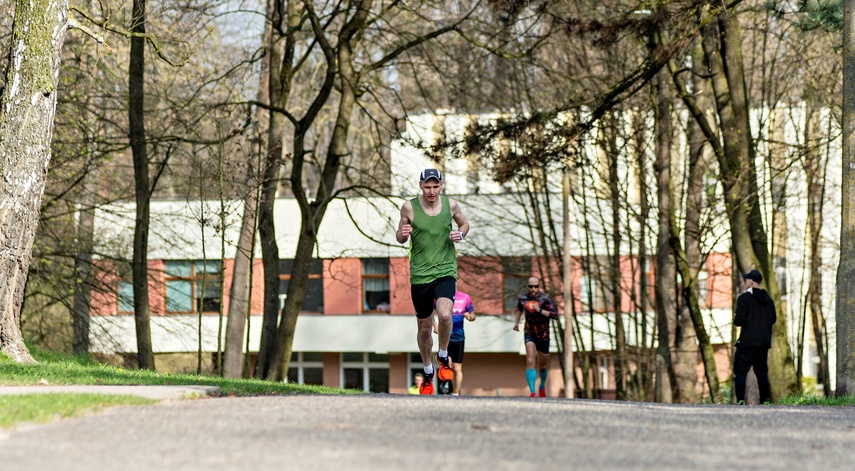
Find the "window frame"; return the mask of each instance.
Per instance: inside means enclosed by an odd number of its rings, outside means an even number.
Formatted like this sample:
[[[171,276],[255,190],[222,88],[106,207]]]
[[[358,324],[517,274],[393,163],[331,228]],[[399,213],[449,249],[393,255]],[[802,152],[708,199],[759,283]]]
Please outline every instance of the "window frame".
[[[324,364],[322,356],[320,361],[310,360],[304,360],[304,352],[298,352],[293,352],[292,358],[289,364],[289,368],[297,368],[297,383],[289,383],[288,374],[285,375],[284,382],[287,384],[305,384],[305,368],[318,368],[321,370],[322,378],[321,386],[323,382],[323,376]],[[322,352],[305,352],[306,353],[319,353],[323,355]]]
[[[362,313],[381,314],[389,314],[391,311],[391,263],[390,258],[378,257],[360,258],[360,273],[361,277],[360,281],[361,287],[361,307]],[[387,296],[389,300],[386,303],[390,305],[388,310],[372,309],[366,309],[366,280],[385,280],[387,281]],[[386,274],[365,274],[365,262],[369,260],[377,260],[381,261],[385,260]]]
[[[527,286],[528,280],[532,275],[533,260],[528,256],[522,257],[504,257],[502,260],[501,283],[502,291],[502,309],[504,313],[516,313],[519,296],[527,292]],[[508,291],[508,280],[518,280],[518,287],[515,292]]]
[[[124,279],[120,279],[117,283],[116,291],[117,297],[117,314],[131,314],[135,312],[134,303],[133,287],[133,283]],[[128,310],[123,310],[122,307],[123,302],[122,301],[123,297],[122,290],[123,285],[126,286],[130,285],[131,293],[129,297],[130,309]]]
[[[182,259],[180,260],[164,260],[164,313],[169,314],[217,313],[219,313],[223,306],[224,261],[218,259],[212,260],[198,260]],[[192,309],[188,311],[186,310],[176,311],[170,310],[169,297],[169,290],[168,286],[171,281],[189,282],[191,287],[190,296]],[[206,277],[209,281],[213,280],[219,283],[218,298],[213,298],[217,305],[217,310],[204,310],[205,302],[206,297],[197,297],[197,284],[202,282]],[[170,275],[169,263],[185,262],[190,264],[191,272],[190,276],[180,276]],[[219,270],[211,272],[207,271],[207,265],[212,263],[219,264]],[[206,264],[206,271],[200,275],[197,271],[197,264]]]
[[[310,272],[307,281],[320,280],[321,290],[320,288],[319,310],[306,310],[306,302],[308,296],[304,297],[303,304],[300,310],[301,313],[324,314],[323,263],[323,259],[319,259],[313,258],[310,263],[317,266],[310,268]],[[290,271],[285,273],[281,264],[289,262],[293,268],[294,259],[280,259],[279,264],[279,279],[280,283],[279,304],[280,312],[283,308],[287,296],[287,292],[282,292],[281,285],[284,280],[290,283],[291,275]],[[308,283],[307,284],[306,295],[310,294]],[[313,271],[317,268],[317,272]]]
[[[580,300],[583,311],[591,310],[596,313],[610,313],[616,311],[614,297],[612,292],[603,281],[604,278],[609,279],[608,274],[582,274],[580,278]],[[593,292],[589,297],[589,286]],[[593,305],[589,306],[589,298]],[[590,285],[587,281],[590,280]]]
[[[339,379],[341,387],[345,388],[345,369],[362,369],[363,392],[370,392],[370,370],[386,370],[386,390],[381,392],[388,393],[391,386],[389,382],[390,370],[390,366],[388,354],[382,354],[386,356],[386,362],[369,360],[369,354],[380,354],[375,352],[340,352],[340,358]],[[344,355],[350,353],[360,353],[362,358],[360,361],[345,361]]]

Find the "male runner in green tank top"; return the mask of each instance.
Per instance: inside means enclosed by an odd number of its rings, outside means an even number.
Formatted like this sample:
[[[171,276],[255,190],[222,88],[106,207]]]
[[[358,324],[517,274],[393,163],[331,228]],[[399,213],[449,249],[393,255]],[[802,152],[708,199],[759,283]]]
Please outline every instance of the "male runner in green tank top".
[[[433,328],[432,315],[435,307],[438,319],[439,350],[437,356],[438,370],[437,374],[440,380],[453,380],[453,370],[448,354],[448,346],[452,329],[452,310],[458,275],[455,243],[462,241],[469,230],[469,225],[460,208],[458,202],[440,194],[443,184],[442,173],[436,169],[425,169],[420,175],[421,196],[403,203],[401,210],[401,217],[396,234],[397,241],[403,244],[409,240],[411,294],[416,313],[418,325],[417,342],[424,366],[425,378],[420,389],[420,394],[433,394],[433,384],[434,370],[431,357],[433,344],[431,333]],[[457,230],[452,230],[452,220],[457,224]]]

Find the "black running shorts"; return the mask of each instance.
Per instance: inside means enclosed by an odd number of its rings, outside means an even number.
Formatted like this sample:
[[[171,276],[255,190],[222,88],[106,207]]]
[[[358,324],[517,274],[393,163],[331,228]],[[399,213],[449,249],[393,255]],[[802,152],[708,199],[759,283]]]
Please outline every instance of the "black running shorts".
[[[456,291],[456,279],[451,276],[445,276],[425,284],[417,284],[411,285],[411,294],[416,315],[420,319],[424,319],[428,318],[432,315],[434,308],[435,300],[442,298],[446,298],[453,301]]]
[[[464,355],[464,347],[465,341],[450,341],[448,347],[448,352],[449,356],[454,364],[462,364]]]
[[[524,339],[526,343],[531,342],[535,345],[537,351],[541,353],[549,353],[549,346],[550,342],[548,338],[546,339],[542,339],[536,338],[528,334],[524,334]]]

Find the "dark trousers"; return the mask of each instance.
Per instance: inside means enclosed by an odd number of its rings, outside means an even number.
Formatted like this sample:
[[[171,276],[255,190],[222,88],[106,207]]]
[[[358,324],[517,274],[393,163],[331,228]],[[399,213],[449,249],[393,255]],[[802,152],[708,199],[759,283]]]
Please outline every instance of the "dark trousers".
[[[735,354],[733,370],[734,370],[734,386],[737,403],[744,403],[745,398],[746,378],[749,370],[753,367],[757,380],[759,391],[759,401],[761,404],[771,401],[771,390],[768,375],[768,368],[767,364],[768,348],[764,347],[738,347]]]

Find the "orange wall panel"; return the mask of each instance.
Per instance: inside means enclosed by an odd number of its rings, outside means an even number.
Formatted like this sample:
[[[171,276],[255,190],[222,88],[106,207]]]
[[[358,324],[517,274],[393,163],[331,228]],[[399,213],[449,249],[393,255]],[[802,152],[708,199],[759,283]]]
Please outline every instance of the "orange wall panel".
[[[263,314],[264,275],[263,264],[262,259],[254,259],[252,270],[251,309],[251,314]],[[234,275],[234,270],[235,262],[233,258],[225,260],[223,300],[223,312],[227,315],[230,303],[230,293]]]
[[[361,314],[362,293],[361,276],[362,265],[360,259],[348,258],[340,259],[324,260],[324,274],[323,278],[324,290],[324,313],[328,315],[347,314]]]
[[[733,291],[732,262],[730,253],[712,253],[708,256],[706,265],[708,276],[708,286],[710,307],[715,308],[728,308],[732,306],[733,300]]]
[[[113,265],[109,261],[93,260],[94,272],[97,277],[96,285],[102,289],[93,289],[91,295],[90,308],[92,315],[110,315],[117,314],[118,310],[118,285],[119,279],[116,275]]]
[[[163,315],[166,311],[165,299],[166,295],[165,290],[165,264],[163,260],[148,260],[149,282],[148,284],[150,312],[153,315]]]
[[[223,266],[223,287],[222,291],[223,295],[222,304],[221,302],[224,315],[228,315],[230,296],[229,296],[232,285],[234,272],[235,259],[225,259]]]
[[[502,265],[499,259],[488,257],[459,257],[458,262],[459,273],[458,290],[465,292],[471,297],[476,313],[487,314],[501,314],[503,309]]]
[[[390,259],[390,310],[391,314],[401,314],[414,315],[415,311],[412,302],[409,277],[409,261],[408,257],[394,257]]]

